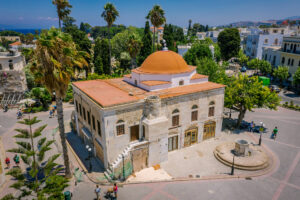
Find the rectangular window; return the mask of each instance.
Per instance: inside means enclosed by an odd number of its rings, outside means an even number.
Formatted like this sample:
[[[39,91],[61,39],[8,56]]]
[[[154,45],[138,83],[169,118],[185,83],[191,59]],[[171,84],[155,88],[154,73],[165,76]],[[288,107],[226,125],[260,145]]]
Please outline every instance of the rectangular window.
[[[121,135],[125,134],[125,129],[124,124],[120,124],[122,125],[117,125],[116,130],[117,128],[117,134],[118,136]]]
[[[209,113],[208,117],[210,117],[214,116],[214,107],[209,107]]]
[[[82,111],[81,104],[79,104],[79,108],[80,116],[82,116]]]
[[[85,121],[86,119],[86,112],[84,106],[83,108],[83,115]]]
[[[91,125],[91,122],[90,119],[91,121],[90,117],[90,113],[91,112],[87,111],[88,120],[88,124]]]
[[[78,107],[78,103],[79,102],[75,101],[77,103],[75,103],[77,114],[79,112]]]
[[[197,121],[198,119],[198,111],[192,111],[191,116],[191,121]]]
[[[92,116],[92,121],[93,129],[96,130],[95,123],[95,119],[93,115]]]
[[[179,115],[176,115],[172,117],[172,126],[179,126]]]
[[[178,136],[175,136],[168,138],[168,151],[172,151],[178,149]]]
[[[101,130],[100,123],[97,119],[97,126],[98,130],[98,134],[101,138]]]

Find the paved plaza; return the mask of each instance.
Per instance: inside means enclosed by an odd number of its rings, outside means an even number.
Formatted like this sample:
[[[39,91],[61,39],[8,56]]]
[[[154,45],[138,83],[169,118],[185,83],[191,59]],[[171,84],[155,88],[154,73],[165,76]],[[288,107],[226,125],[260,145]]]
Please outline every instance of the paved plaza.
[[[200,174],[200,179],[185,181],[172,181],[152,183],[130,184],[120,185],[118,199],[123,199],[127,200],[138,199],[152,200],[157,199],[179,199],[238,199],[266,199],[299,200],[300,192],[300,136],[299,132],[300,126],[300,112],[289,110],[279,107],[277,111],[272,111],[264,109],[255,110],[255,112],[247,112],[245,120],[249,122],[253,121],[257,124],[263,122],[269,130],[264,134],[262,142],[264,147],[272,151],[277,162],[273,169],[269,172],[261,176],[250,178],[231,178],[221,179],[219,178],[201,179],[210,173],[221,174],[230,172],[230,168],[209,157],[210,149],[214,149],[211,144],[215,139],[208,140],[201,143],[177,152],[179,155],[175,156],[176,151],[169,154],[170,158],[170,163],[162,163],[161,168],[166,170],[168,175],[178,174],[178,177],[193,175],[193,177]],[[22,125],[16,124],[15,110],[10,110],[9,113],[0,112],[0,132],[3,142],[4,148],[8,149],[14,146],[14,138],[10,137],[17,133],[12,130]],[[84,175],[83,181],[74,186],[74,179],[71,180],[69,190],[73,192],[73,199],[95,199],[94,189],[96,184],[92,182]],[[50,138],[53,138],[53,131],[57,126],[57,118],[48,118],[48,113],[41,113],[35,114],[48,125],[43,134]],[[2,186],[0,197],[14,191],[8,187],[13,182],[9,180]],[[71,167],[73,171],[77,167],[81,168],[74,156],[70,153]],[[271,131],[276,126],[278,126],[279,134],[276,140],[270,139]],[[70,115],[73,108],[69,107],[64,112],[66,121],[70,120]],[[233,138],[247,137],[242,134],[229,134],[226,138]],[[254,133],[251,138],[246,138],[255,143],[258,141],[259,135]],[[60,152],[59,141],[53,145],[53,152]],[[199,169],[195,168],[185,170],[185,166],[199,165]],[[102,186],[102,194],[110,186]],[[244,171],[236,169],[235,173],[243,173]],[[211,163],[201,161],[210,159]],[[232,117],[237,117],[235,112]],[[62,157],[58,161],[62,163]],[[13,156],[8,153],[7,156]]]

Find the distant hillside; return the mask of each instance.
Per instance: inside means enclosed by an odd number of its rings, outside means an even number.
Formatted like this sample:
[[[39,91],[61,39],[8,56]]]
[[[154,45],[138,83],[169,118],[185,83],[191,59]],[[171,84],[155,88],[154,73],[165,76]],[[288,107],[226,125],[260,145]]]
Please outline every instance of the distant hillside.
[[[241,27],[245,26],[247,27],[252,26],[269,25],[275,24],[278,25],[282,24],[282,22],[286,21],[284,20],[300,21],[300,16],[291,16],[293,17],[288,17],[284,19],[274,20],[275,19],[270,20],[256,21],[244,21],[236,22],[229,24],[229,26],[236,27]]]

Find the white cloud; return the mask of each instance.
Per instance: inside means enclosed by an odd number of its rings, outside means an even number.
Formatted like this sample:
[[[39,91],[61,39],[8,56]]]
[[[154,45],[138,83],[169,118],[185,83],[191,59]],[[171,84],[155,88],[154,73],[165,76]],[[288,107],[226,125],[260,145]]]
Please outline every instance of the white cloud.
[[[48,17],[38,17],[38,20],[53,21],[58,21],[58,18]]]

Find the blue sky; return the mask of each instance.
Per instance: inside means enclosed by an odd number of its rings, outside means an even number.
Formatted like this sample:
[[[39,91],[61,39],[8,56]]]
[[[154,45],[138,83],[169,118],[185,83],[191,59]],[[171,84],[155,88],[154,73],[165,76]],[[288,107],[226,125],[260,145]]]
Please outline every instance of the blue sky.
[[[167,22],[181,26],[187,26],[189,19],[192,19],[193,23],[198,22],[202,24],[207,24],[211,26],[226,24],[233,22],[248,20],[257,21],[257,20],[280,19],[291,16],[300,15],[300,0],[210,0],[123,0],[111,0],[119,10],[120,16],[116,22],[117,24],[132,25],[142,27],[145,22],[145,17],[154,4],[160,4],[165,11]],[[52,4],[52,0],[0,0],[0,28],[4,25],[9,25],[15,28],[48,28],[52,26],[57,26],[58,23],[55,8]],[[94,26],[106,24],[100,16],[104,5],[108,1],[98,0],[69,0],[73,6],[71,16],[75,18],[79,24],[82,21],[87,22]]]

